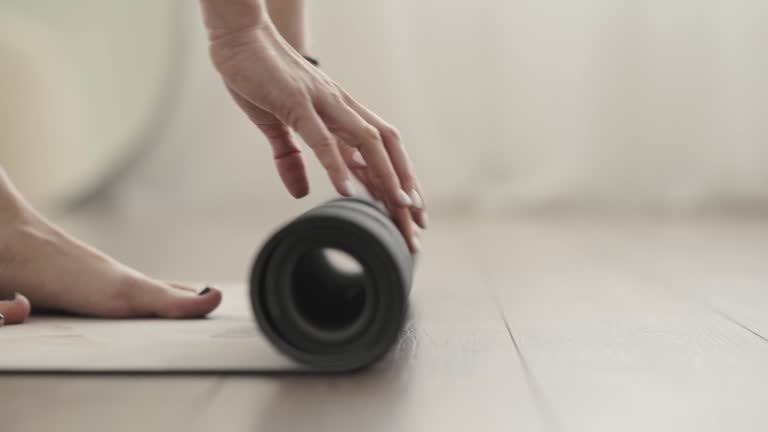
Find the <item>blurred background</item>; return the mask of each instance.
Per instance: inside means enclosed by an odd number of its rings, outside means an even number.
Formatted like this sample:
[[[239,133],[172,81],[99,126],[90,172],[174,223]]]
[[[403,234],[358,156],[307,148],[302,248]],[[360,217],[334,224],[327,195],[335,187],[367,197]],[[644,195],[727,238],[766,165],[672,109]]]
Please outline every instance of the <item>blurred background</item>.
[[[713,214],[764,218],[768,211],[768,3],[758,0],[553,0],[413,1],[335,0],[310,2],[314,53],[326,71],[351,93],[400,129],[422,181],[437,229],[429,235],[449,236],[454,222],[479,223],[488,218],[514,220],[558,214],[692,218]],[[296,202],[281,188],[266,142],[231,101],[209,61],[199,7],[194,1],[0,0],[0,163],[26,196],[54,220],[87,241],[151,274],[179,279],[242,280],[254,249],[277,224],[333,195],[323,172],[311,160],[312,196]]]

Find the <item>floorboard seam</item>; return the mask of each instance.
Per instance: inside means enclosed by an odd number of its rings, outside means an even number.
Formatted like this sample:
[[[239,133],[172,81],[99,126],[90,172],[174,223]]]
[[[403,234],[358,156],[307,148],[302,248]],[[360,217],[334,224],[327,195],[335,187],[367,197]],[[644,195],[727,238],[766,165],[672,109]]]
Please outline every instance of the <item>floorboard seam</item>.
[[[764,342],[768,342],[768,338],[767,338],[750,327],[724,312],[713,307],[712,310],[726,320],[750,333],[760,339]]]
[[[506,330],[515,350],[523,370],[524,378],[534,398],[542,420],[543,425],[547,431],[558,432],[565,430],[563,429],[551,403],[544,393],[538,381],[530,368],[526,359],[512,331],[505,314],[499,302],[495,301],[499,313],[504,323]]]
[[[671,290],[664,293],[683,299],[686,299],[705,308],[738,327],[750,333],[764,342],[768,342],[768,338],[720,309],[712,304],[710,302],[693,295],[692,293],[682,292],[678,290]],[[659,284],[663,286],[664,281],[660,280],[656,277],[650,277],[645,276],[644,280],[654,284]],[[638,279],[637,275],[633,275],[636,281]],[[620,263],[624,264],[625,260]]]

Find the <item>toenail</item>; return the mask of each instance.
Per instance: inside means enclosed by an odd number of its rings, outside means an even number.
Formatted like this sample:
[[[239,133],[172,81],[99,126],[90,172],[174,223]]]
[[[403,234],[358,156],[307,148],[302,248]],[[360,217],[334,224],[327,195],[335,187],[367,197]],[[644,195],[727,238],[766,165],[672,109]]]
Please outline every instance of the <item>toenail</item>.
[[[202,296],[208,294],[211,290],[211,288],[206,286],[205,288],[201,290],[198,294],[198,296]]]
[[[0,297],[0,301],[14,301],[16,298],[16,293],[13,293],[5,297]]]

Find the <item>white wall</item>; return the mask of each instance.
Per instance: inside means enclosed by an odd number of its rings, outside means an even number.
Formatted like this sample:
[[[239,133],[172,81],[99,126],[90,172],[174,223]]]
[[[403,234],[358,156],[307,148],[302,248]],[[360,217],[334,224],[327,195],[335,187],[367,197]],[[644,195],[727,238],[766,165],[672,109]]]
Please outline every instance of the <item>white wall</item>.
[[[175,3],[146,0],[113,3],[96,0],[3,0],[0,4],[0,163],[26,195],[37,204],[46,204],[64,199],[104,176],[114,162],[128,153],[157,113],[155,108],[162,99],[173,57],[172,47],[176,30],[177,9]]]
[[[354,94],[401,129],[432,203],[443,208],[508,209],[563,205],[588,206],[646,206],[681,209],[712,205],[751,205],[768,203],[768,25],[768,3],[763,0],[480,0],[475,2],[452,0],[327,0],[313,2],[314,49],[327,71]],[[176,112],[152,155],[122,187],[122,196],[147,206],[171,199],[175,207],[191,209],[248,206],[288,209],[303,208],[285,195],[274,173],[266,143],[229,100],[207,58],[207,49],[196,2],[183,2],[187,13],[181,17],[188,32],[179,78],[184,89]],[[330,194],[326,179],[313,164],[317,200]]]

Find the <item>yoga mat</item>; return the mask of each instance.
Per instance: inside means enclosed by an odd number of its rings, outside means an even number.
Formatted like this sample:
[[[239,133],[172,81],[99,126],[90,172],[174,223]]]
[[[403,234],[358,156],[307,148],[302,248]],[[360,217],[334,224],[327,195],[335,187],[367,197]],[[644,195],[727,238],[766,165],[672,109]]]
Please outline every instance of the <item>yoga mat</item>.
[[[259,325],[274,346],[291,358],[317,371],[349,371],[370,365],[383,356],[396,341],[406,314],[407,299],[412,279],[414,260],[402,235],[382,209],[370,202],[354,199],[339,199],[310,210],[276,233],[261,250],[254,265],[250,280],[252,306]]]
[[[25,324],[0,328],[0,372],[123,373],[203,373],[346,372],[370,366],[387,353],[396,341],[405,319],[414,261],[399,231],[381,208],[370,202],[354,199],[339,199],[312,209],[277,231],[259,251],[253,265],[249,287],[225,286],[223,304],[206,319],[188,320],[135,319],[111,320],[61,316],[34,316]]]

